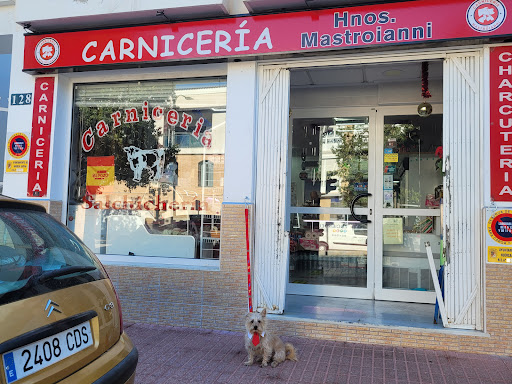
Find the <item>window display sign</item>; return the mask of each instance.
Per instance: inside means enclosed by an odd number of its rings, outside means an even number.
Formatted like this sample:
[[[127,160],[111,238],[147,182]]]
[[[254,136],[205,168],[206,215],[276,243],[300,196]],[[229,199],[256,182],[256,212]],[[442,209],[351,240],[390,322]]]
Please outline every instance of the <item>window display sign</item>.
[[[512,210],[498,210],[487,208],[486,211],[486,219],[487,221],[486,228],[487,262],[492,263],[512,263]]]
[[[512,127],[512,46],[506,46],[504,47],[495,47],[490,49],[490,142],[491,198],[495,201],[512,201],[512,138],[510,130]]]
[[[88,194],[95,195],[98,193],[103,193],[107,192],[107,187],[112,185],[115,179],[114,168],[115,160],[114,156],[106,156],[102,157],[87,157],[87,166],[86,189]]]
[[[220,250],[221,210],[223,195],[226,79],[160,80],[81,85],[76,85],[74,105],[71,172],[69,189],[68,226],[83,239],[86,244],[98,254],[192,258],[218,258]]]
[[[398,153],[384,153],[384,162],[387,163],[397,163],[398,161]]]
[[[383,220],[383,244],[403,244],[403,218],[394,218],[384,217]]]
[[[60,33],[55,33],[50,36],[29,34],[25,38],[24,70],[36,70],[83,66],[182,60],[254,55],[273,53],[315,51],[369,46],[388,45],[467,38],[478,38],[512,34],[512,23],[505,23],[507,10],[504,0],[418,0],[344,8],[308,11],[166,24]]]

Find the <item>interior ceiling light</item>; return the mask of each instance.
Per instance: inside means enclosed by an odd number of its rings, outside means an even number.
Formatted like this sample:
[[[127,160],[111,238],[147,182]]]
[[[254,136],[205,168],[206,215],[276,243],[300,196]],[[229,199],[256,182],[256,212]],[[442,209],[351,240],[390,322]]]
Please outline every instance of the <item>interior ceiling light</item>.
[[[417,111],[419,116],[423,117],[427,117],[431,115],[433,109],[431,104],[426,101],[426,99],[432,97],[428,89],[428,62],[422,62],[422,71],[421,75],[422,81],[421,88],[422,86],[422,92],[423,102],[418,105]]]

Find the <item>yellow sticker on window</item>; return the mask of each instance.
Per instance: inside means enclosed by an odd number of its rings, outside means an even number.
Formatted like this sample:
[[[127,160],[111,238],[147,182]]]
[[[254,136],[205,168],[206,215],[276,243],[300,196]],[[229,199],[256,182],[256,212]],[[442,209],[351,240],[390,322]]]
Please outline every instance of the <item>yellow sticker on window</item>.
[[[394,163],[398,162],[398,153],[390,153],[388,154],[384,154],[384,162],[394,162]]]

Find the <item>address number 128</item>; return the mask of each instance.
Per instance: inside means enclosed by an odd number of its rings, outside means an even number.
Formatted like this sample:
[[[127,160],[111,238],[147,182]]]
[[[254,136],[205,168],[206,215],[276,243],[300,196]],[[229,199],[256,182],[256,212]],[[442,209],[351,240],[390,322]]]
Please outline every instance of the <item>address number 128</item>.
[[[11,97],[11,105],[28,105],[32,103],[32,93],[25,93],[23,94],[12,94]]]

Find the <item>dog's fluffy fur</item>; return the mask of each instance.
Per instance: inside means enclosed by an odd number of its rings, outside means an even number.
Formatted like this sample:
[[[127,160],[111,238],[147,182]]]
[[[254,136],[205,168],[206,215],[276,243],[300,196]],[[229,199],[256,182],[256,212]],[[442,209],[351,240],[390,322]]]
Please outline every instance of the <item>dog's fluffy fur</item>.
[[[260,313],[250,312],[246,315],[245,322],[246,331],[245,340],[245,345],[248,355],[248,359],[244,365],[252,365],[257,360],[262,359],[261,367],[267,366],[271,360],[271,367],[276,367],[278,364],[283,362],[287,359],[297,361],[296,351],[292,344],[283,342],[279,337],[268,332],[266,325],[266,308]],[[259,335],[260,343],[256,346],[253,345],[252,339],[256,333]]]

